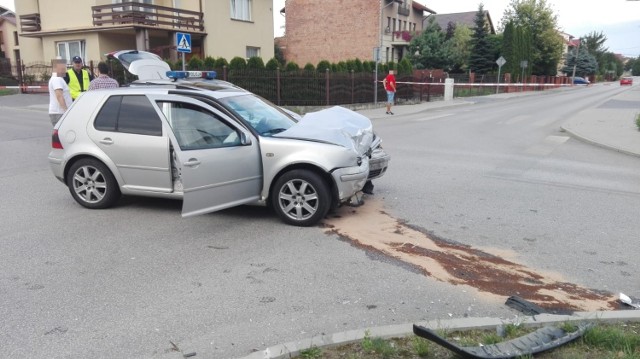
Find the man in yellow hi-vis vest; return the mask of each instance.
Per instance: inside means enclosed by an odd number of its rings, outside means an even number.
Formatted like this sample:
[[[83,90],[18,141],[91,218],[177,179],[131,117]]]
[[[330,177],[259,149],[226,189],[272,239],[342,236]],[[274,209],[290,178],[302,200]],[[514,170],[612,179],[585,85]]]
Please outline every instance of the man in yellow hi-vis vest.
[[[81,56],[74,56],[72,60],[74,66],[66,72],[64,79],[67,84],[68,84],[71,96],[74,101],[82,92],[87,91],[91,80],[93,80],[93,75],[87,70],[83,68],[83,62]]]

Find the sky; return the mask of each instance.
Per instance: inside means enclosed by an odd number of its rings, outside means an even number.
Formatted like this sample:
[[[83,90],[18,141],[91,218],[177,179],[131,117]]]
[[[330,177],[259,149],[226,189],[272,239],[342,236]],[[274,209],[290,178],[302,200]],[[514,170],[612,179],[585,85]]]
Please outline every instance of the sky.
[[[605,45],[612,52],[622,54],[629,57],[640,57],[640,1],[614,0],[591,2],[583,0],[546,0],[557,16],[560,30],[577,37],[581,37],[594,31],[598,32],[602,31],[608,39]],[[476,11],[481,1],[485,8],[489,12],[495,27],[498,28],[504,12],[509,6],[511,0],[416,0],[437,13],[448,13]],[[284,6],[285,0],[274,0],[274,26],[275,36],[280,36],[283,32],[284,17],[278,12]]]
[[[576,37],[581,37],[593,31],[604,33],[607,38],[605,45],[612,52],[622,54],[629,57],[640,57],[640,1],[618,0],[613,0],[594,2],[588,2],[584,0],[547,0],[547,2],[554,11],[558,18],[558,24],[561,30]],[[416,0],[422,4],[439,13],[447,13],[476,11],[481,0]],[[495,26],[498,27],[505,10],[512,0],[482,0],[485,9],[488,10]],[[274,36],[281,36],[284,31],[284,18],[279,11],[285,5],[285,0],[273,0],[274,26]],[[0,5],[15,11],[14,0],[0,0]],[[209,1],[220,1],[218,0],[205,0]]]

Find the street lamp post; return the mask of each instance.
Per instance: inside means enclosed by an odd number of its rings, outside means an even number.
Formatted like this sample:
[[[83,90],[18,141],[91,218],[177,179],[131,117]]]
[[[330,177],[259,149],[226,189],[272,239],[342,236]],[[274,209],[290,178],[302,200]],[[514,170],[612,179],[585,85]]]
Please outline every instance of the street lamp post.
[[[382,47],[383,41],[383,32],[384,34],[383,25],[383,9],[395,3],[393,1],[388,4],[383,6],[383,1],[385,0],[380,0],[380,32],[379,45],[376,53],[374,51],[375,57],[375,67],[374,90],[374,104],[377,105],[378,103],[377,89],[378,73],[378,69],[379,69],[378,65],[380,61]]]

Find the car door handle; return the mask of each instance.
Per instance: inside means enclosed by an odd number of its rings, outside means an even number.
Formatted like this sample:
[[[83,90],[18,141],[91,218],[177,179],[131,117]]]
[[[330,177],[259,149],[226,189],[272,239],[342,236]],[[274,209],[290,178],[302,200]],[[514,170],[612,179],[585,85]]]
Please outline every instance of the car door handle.
[[[201,162],[195,158],[191,158],[186,162],[184,164],[185,166],[192,167],[198,166]]]
[[[106,137],[108,138],[105,138],[101,140],[98,141],[103,144],[110,145],[114,143],[114,141],[110,138]]]

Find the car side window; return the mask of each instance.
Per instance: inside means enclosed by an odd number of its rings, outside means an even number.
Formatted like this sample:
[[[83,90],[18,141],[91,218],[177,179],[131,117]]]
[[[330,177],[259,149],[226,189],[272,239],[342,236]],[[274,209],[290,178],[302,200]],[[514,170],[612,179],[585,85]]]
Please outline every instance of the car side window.
[[[111,96],[105,103],[98,114],[94,122],[94,126],[97,130],[104,131],[110,131],[115,132],[117,127],[117,122],[118,114],[120,110],[120,105],[122,100],[122,96]]]
[[[193,150],[218,148],[236,146],[240,145],[240,135],[238,131],[218,115],[208,110],[197,105],[182,102],[158,101],[157,104],[164,114],[174,133],[181,150]]]
[[[146,96],[140,95],[126,95],[124,96],[112,96],[107,100],[98,114],[94,122],[94,126],[97,130],[156,136],[162,136],[162,123],[151,103]]]
[[[130,96],[123,96],[118,117],[117,131],[122,132],[145,135],[162,136],[162,123],[151,103],[146,96],[140,95],[132,95]]]

